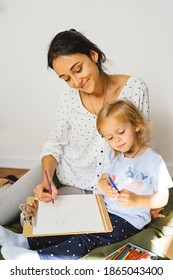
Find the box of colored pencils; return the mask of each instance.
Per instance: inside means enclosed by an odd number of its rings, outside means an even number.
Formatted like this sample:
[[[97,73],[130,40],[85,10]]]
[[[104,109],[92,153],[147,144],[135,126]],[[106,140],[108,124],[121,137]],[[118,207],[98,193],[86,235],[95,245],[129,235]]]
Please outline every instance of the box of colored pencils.
[[[154,260],[158,258],[158,256],[154,253],[150,251],[149,251],[131,243],[128,243],[126,244],[117,250],[113,252],[104,259],[107,260],[140,260],[145,259]]]

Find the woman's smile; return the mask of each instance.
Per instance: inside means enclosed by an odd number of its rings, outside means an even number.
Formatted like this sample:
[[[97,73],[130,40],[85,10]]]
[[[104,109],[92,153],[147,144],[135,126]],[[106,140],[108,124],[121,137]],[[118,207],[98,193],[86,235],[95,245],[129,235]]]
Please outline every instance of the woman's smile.
[[[83,89],[87,88],[89,79],[87,79],[83,84],[81,87]]]

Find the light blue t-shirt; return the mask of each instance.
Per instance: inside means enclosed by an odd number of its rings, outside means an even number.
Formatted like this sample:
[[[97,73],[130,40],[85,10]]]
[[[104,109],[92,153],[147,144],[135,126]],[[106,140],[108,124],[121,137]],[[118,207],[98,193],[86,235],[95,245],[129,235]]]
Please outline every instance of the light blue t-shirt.
[[[114,158],[114,150],[109,149],[106,157],[104,166],[103,173],[108,173],[116,176],[115,183],[119,190],[126,189],[139,195],[148,195],[152,194],[157,191],[165,188],[169,188],[173,187],[173,183],[164,161],[162,157],[150,148],[148,148],[144,154],[135,158],[126,158],[123,153]],[[114,199],[104,196],[104,197],[108,212],[119,216],[125,219],[135,227],[141,229],[147,224],[151,221],[150,210],[151,209],[139,207],[126,207],[126,208],[118,206],[118,200],[114,198]]]

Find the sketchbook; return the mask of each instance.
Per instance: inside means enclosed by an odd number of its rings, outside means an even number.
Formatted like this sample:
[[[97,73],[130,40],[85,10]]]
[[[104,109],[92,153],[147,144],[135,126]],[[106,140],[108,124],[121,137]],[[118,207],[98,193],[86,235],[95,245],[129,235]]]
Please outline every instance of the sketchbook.
[[[31,223],[25,221],[23,228],[23,235],[27,237],[40,236],[62,235],[79,234],[89,233],[110,232],[113,230],[111,222],[104,201],[103,196],[99,194],[88,194],[86,195],[58,195],[53,204],[51,201],[47,203],[39,201],[37,215],[32,219]],[[31,204],[35,198],[29,196],[26,203]]]

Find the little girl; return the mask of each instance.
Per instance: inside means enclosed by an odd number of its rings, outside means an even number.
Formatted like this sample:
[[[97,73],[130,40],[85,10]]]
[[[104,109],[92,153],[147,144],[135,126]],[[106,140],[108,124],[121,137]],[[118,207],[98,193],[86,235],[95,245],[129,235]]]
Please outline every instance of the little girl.
[[[172,180],[169,174],[164,161],[161,156],[149,148],[150,128],[149,123],[144,120],[143,117],[137,109],[134,104],[127,100],[119,100],[115,102],[107,104],[100,112],[97,119],[97,128],[100,133],[106,140],[112,149],[109,149],[106,156],[103,173],[98,183],[99,188],[105,196],[105,204],[106,202],[108,212],[122,218],[139,230],[151,221],[150,209],[162,207],[168,203],[168,188],[173,186]],[[115,186],[117,187],[118,191],[112,187],[109,181],[109,174],[115,181]]]
[[[150,131],[148,123],[143,118],[136,107],[128,101],[119,100],[115,102],[105,104],[99,113],[97,119],[97,128],[100,133],[108,142],[109,146],[103,169],[104,172],[98,182],[98,187],[104,196],[106,205],[113,227],[113,231],[108,233],[92,234],[79,234],[75,235],[25,238],[20,234],[16,234],[0,226],[0,245],[2,246],[1,253],[5,259],[21,260],[25,259],[30,260],[58,260],[67,259],[74,260],[79,259],[95,248],[117,242],[125,239],[139,232],[146,224],[150,222],[150,209],[166,206],[168,199],[168,189],[173,186],[172,181],[162,157],[153,151],[148,146]],[[115,184],[113,189],[111,181],[115,180]]]

